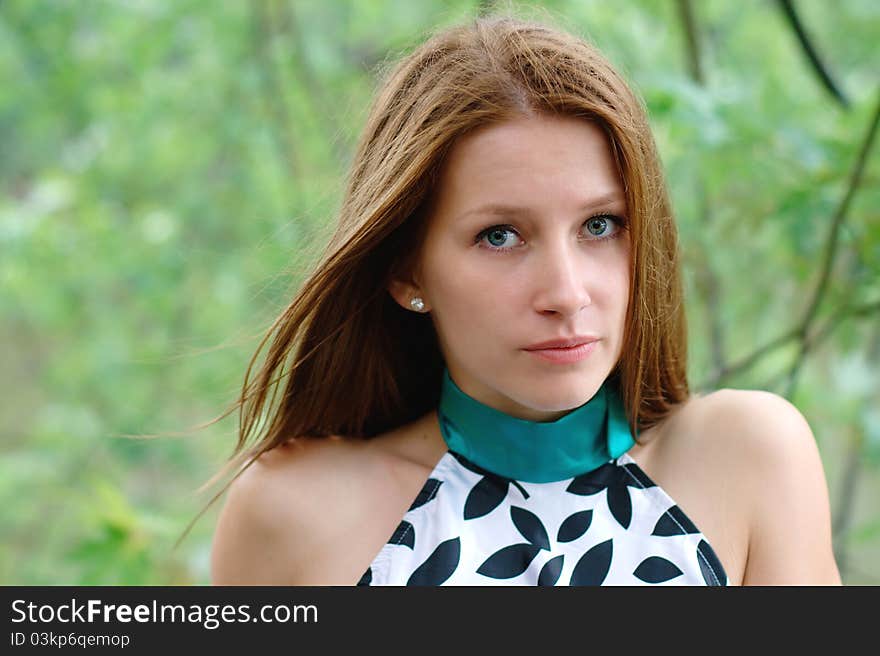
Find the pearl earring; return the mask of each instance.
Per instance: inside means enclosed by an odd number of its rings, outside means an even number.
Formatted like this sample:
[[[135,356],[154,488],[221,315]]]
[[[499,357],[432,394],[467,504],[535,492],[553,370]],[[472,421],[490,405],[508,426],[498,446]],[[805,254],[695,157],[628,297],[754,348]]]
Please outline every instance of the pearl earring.
[[[424,301],[419,297],[415,297],[411,299],[410,304],[411,308],[416,311],[419,312],[423,311],[424,307]]]

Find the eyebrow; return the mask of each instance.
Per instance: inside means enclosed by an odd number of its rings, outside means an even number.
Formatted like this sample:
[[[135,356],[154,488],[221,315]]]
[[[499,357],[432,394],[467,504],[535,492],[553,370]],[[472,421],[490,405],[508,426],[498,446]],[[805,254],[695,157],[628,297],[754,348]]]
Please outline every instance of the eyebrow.
[[[528,207],[491,202],[466,211],[459,215],[459,219],[474,214],[479,214],[497,216],[527,216],[533,214],[533,210]],[[594,198],[579,207],[577,211],[581,212],[585,212],[618,200],[624,200],[626,196],[620,191],[614,191]]]

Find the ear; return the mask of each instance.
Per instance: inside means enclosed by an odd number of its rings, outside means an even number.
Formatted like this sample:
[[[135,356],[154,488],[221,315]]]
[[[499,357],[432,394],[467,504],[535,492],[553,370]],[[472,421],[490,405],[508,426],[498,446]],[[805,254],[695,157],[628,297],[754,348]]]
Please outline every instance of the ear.
[[[400,306],[409,311],[414,311],[410,303],[413,298],[417,297],[422,298],[424,305],[422,312],[426,312],[430,309],[428,303],[417,285],[397,278],[393,278],[387,283],[387,288],[391,296]]]

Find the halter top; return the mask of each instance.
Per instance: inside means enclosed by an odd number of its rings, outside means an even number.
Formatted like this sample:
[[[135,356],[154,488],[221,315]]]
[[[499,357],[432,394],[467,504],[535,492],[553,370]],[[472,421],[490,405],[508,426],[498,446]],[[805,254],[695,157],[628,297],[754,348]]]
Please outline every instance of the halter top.
[[[442,410],[451,406],[448,399],[479,404],[465,395],[446,376],[439,415],[447,448],[395,530],[365,571],[357,585],[485,586],[490,585],[548,586],[615,585],[728,585],[724,568],[706,538],[664,490],[653,482],[627,453],[595,449],[582,462],[586,470],[553,481],[538,476],[504,476],[474,462],[461,452],[469,443],[456,439]],[[466,419],[458,405],[455,417],[471,433],[483,424]],[[624,442],[609,429],[608,444],[629,449],[633,441]],[[603,425],[612,426],[614,412],[607,412]],[[492,416],[477,405],[471,408],[483,417]],[[574,412],[593,412],[585,407]]]

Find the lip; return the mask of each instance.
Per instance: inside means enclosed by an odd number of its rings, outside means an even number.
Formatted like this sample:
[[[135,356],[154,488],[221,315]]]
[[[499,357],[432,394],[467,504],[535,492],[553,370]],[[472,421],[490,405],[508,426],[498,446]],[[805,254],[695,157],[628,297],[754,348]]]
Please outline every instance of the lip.
[[[549,349],[569,349],[580,345],[587,344],[597,341],[599,337],[588,335],[576,335],[569,338],[560,338],[539,343],[530,346],[523,349],[530,351]]]
[[[559,364],[565,364],[578,362],[588,357],[596,347],[598,339],[567,348],[555,348],[533,349],[527,351],[542,359]]]

